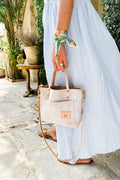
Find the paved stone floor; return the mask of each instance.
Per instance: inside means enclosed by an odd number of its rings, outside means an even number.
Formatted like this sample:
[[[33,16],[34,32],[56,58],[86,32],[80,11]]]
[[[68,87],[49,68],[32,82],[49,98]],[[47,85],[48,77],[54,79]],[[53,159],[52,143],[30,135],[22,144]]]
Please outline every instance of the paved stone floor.
[[[0,81],[0,180],[62,180],[110,180],[120,180],[120,149],[115,152],[103,155],[98,155],[93,157],[93,163],[86,165],[69,165],[58,162],[53,156],[46,146],[42,138],[36,135],[40,125],[33,121],[38,116],[37,105],[37,96],[33,96],[26,98],[22,97],[26,89],[26,81],[12,83],[2,78]],[[49,142],[54,149],[57,150],[57,144],[49,139]],[[53,125],[44,124],[44,127],[49,127]],[[36,83],[32,83],[32,87],[36,87]]]

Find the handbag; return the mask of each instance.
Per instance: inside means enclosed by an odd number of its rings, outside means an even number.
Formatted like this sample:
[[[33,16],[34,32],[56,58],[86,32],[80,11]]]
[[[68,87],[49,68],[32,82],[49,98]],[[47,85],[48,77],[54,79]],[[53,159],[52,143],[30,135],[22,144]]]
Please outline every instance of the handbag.
[[[70,127],[77,128],[80,124],[81,120],[82,121],[81,130],[81,138],[80,147],[78,152],[75,157],[70,160],[61,160],[57,158],[58,160],[63,162],[66,163],[70,163],[70,161],[74,160],[77,156],[79,154],[82,142],[83,121],[84,110],[85,98],[85,88],[81,87],[79,88],[75,88],[71,79],[65,67],[64,70],[64,71],[66,83],[66,87],[62,86],[54,86],[55,79],[56,75],[56,71],[53,72],[53,75],[49,86],[40,85],[38,89],[38,105],[39,119],[41,131],[46,144],[53,154],[57,157],[57,156],[47,142],[43,132],[42,125],[42,121],[46,121],[45,122],[57,124]],[[68,76],[71,83],[71,87],[69,87],[69,85]]]

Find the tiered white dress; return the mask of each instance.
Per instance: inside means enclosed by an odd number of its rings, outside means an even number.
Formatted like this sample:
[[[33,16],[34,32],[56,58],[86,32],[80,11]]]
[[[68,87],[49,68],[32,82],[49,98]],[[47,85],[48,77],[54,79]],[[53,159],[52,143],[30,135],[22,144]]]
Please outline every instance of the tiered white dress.
[[[84,117],[83,136],[83,140],[81,150],[78,157],[71,163],[74,164],[78,158],[89,158],[99,153],[106,153],[114,151],[120,148],[120,54],[115,42],[99,15],[93,6],[90,0],[74,0],[74,3],[72,15],[68,31],[68,37],[72,38],[76,43],[78,47],[71,47],[66,45],[67,58],[69,66],[68,71],[71,77],[75,87],[85,87],[86,91],[86,97]],[[56,27],[57,18],[58,0],[46,0],[44,5],[43,14],[44,38],[44,56],[45,66],[48,83],[50,83],[51,77],[53,72],[52,55],[53,43],[53,39],[54,31]],[[81,129],[81,125],[77,128],[71,128],[59,125],[56,125],[58,145],[58,157],[61,159],[69,159],[73,158],[76,154],[78,150],[80,143]],[[65,85],[64,72],[58,71],[56,78],[56,85]]]

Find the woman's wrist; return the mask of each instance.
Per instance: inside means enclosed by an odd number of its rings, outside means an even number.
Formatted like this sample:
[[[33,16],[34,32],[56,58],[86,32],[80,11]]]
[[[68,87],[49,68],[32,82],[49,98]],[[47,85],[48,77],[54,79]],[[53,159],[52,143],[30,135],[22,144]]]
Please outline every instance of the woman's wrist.
[[[58,0],[58,7],[57,18],[56,29],[64,30],[68,30],[71,19],[73,8],[73,6],[74,0]]]
[[[66,34],[66,37],[68,35],[68,31],[66,30],[62,30],[56,29],[54,32],[54,36],[57,36],[55,35],[60,36],[60,34]]]
[[[55,44],[55,59],[58,59],[58,57],[61,45],[65,45],[66,44],[70,46],[76,46],[76,43],[70,38],[68,38],[68,31],[64,30],[60,30],[56,29],[54,32],[53,44]]]

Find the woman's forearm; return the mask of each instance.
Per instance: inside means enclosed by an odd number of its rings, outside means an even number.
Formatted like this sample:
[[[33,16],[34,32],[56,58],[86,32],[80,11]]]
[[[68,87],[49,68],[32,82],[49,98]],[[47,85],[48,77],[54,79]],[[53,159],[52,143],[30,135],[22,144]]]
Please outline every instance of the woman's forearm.
[[[68,31],[69,26],[72,14],[74,0],[59,0],[58,3],[58,7],[57,20],[57,24],[56,29],[58,30],[62,30],[66,31],[64,30]]]

